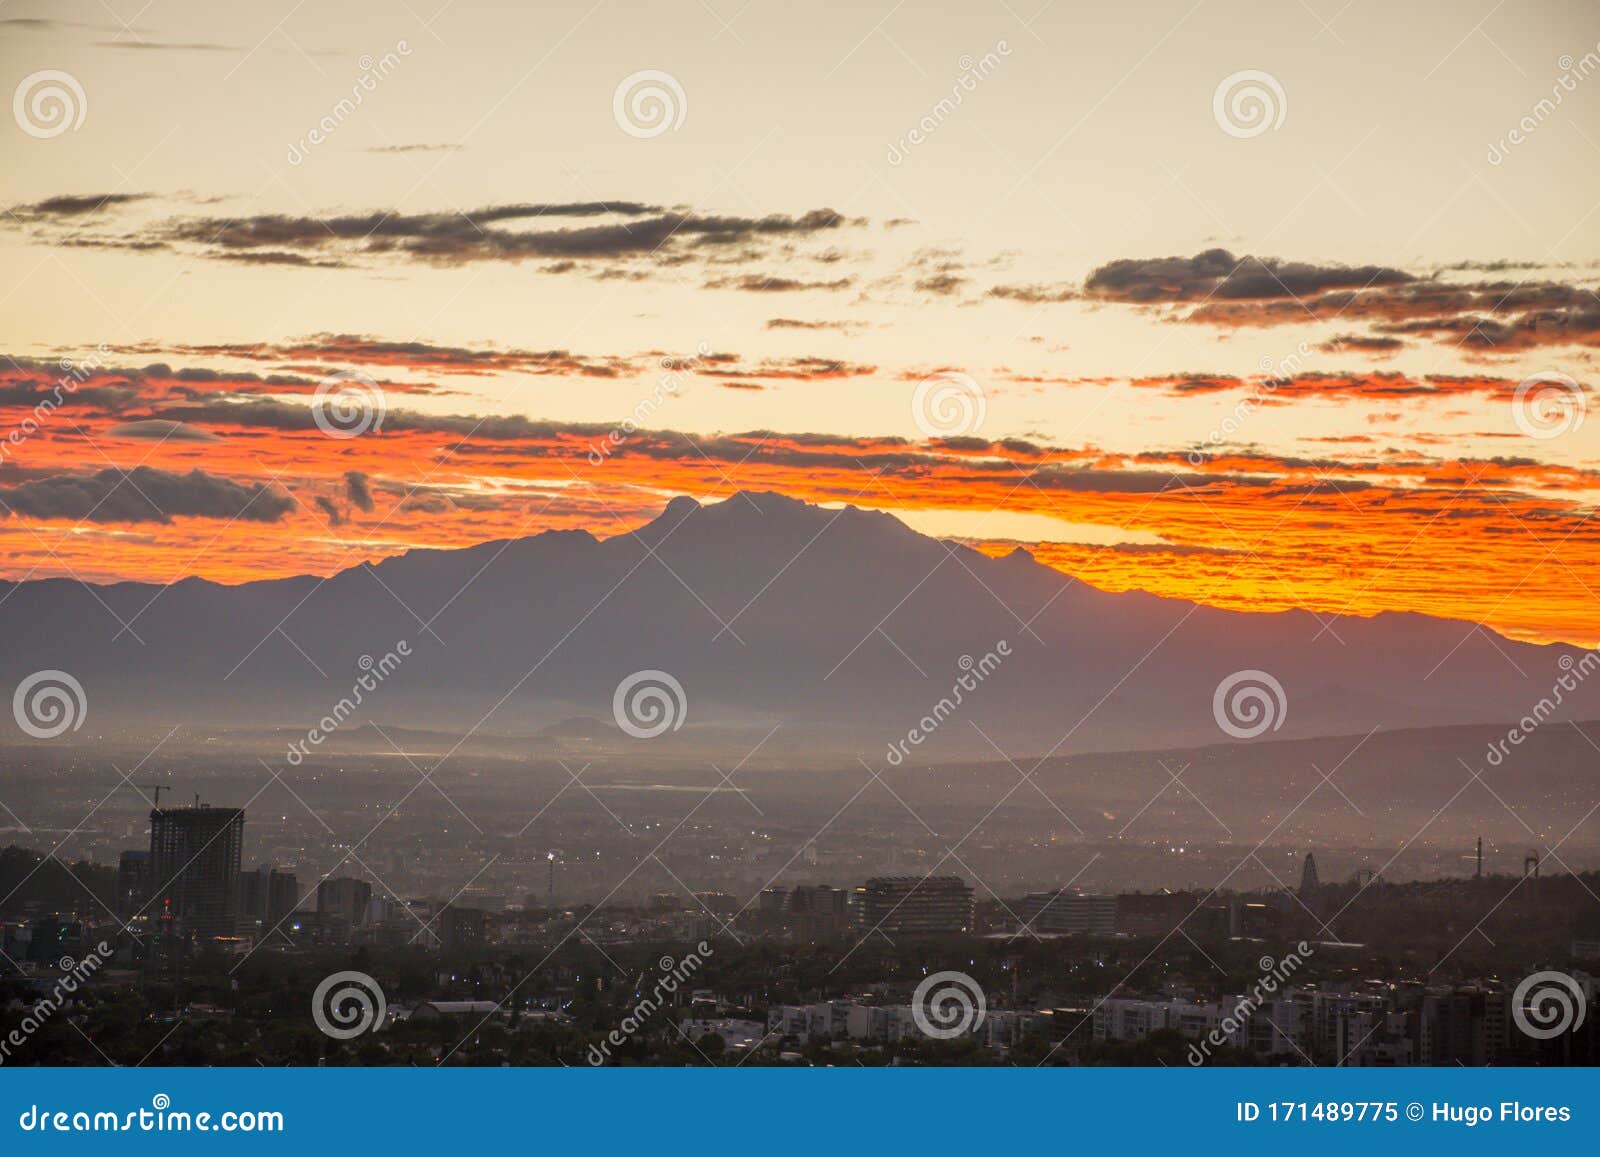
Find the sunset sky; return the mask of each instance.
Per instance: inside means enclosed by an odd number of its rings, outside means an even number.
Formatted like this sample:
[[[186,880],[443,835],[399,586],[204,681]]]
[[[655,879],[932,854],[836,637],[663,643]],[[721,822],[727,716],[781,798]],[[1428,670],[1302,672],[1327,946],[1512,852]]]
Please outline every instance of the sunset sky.
[[[1581,2],[1063,4],[769,3],[444,3],[234,6],[137,0],[47,4],[11,0],[0,7],[0,74],[13,98],[0,171],[0,577],[230,581],[332,571],[399,552],[579,527],[604,537],[638,526],[680,493],[711,501],[745,488],[890,510],[918,529],[1001,553],[1016,547],[1104,589],[1143,589],[1231,608],[1359,613],[1414,611],[1480,622],[1518,638],[1600,643],[1600,401],[1600,10]],[[322,417],[330,389],[368,401],[359,433]]]

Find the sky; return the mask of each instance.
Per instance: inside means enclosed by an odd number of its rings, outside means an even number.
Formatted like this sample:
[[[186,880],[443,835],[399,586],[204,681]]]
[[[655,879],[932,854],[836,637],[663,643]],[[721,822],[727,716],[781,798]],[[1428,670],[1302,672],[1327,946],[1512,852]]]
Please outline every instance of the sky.
[[[745,488],[890,511],[920,530],[1001,554],[1017,548],[1106,590],[1141,589],[1229,608],[1363,614],[1404,610],[1478,622],[1515,638],[1600,644],[1600,416],[1592,415],[1600,296],[1600,13],[1586,3],[1245,4],[859,3],[438,3],[222,6],[152,0],[45,3],[0,3],[0,80],[11,94],[0,193],[0,578],[234,582],[336,570],[401,552],[581,527],[603,537],[638,527],[678,494],[714,502]]]

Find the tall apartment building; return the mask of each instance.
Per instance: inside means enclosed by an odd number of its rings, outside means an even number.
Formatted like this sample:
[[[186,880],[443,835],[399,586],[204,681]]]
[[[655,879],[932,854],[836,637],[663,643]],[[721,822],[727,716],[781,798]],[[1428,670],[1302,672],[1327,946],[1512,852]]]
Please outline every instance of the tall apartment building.
[[[243,809],[203,807],[156,809],[151,810],[150,877],[152,888],[151,916],[181,936],[199,938],[234,935],[237,925],[244,817]]]

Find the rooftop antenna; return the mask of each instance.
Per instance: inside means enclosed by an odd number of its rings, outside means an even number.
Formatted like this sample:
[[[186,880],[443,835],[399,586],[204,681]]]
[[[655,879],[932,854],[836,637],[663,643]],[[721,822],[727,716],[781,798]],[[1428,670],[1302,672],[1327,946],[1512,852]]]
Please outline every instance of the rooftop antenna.
[[[140,784],[135,786],[139,788],[151,790],[152,796],[152,810],[160,810],[160,795],[163,790],[171,790],[170,785],[162,784]]]
[[[1530,875],[1534,878],[1538,878],[1540,859],[1537,850],[1530,850],[1524,858],[1524,876],[1526,877]]]
[[[1483,840],[1481,835],[1477,838],[1476,859],[1476,873],[1475,878],[1481,879],[1483,875]]]

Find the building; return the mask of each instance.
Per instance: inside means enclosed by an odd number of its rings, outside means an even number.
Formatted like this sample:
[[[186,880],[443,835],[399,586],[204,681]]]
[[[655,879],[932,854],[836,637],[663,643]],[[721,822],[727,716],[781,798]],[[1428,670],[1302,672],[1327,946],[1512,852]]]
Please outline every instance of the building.
[[[1303,863],[1301,879],[1298,891],[1301,898],[1307,898],[1315,896],[1320,886],[1319,875],[1313,853],[1308,852]]]
[[[169,930],[182,937],[204,938],[234,935],[238,920],[239,883],[245,813],[242,809],[198,806],[151,810],[150,878],[153,883],[151,913]]]
[[[859,895],[859,919],[864,928],[892,935],[920,935],[970,932],[973,927],[974,905],[973,890],[965,881],[955,876],[933,877],[900,876],[870,878]]]
[[[346,928],[354,928],[364,924],[372,897],[371,883],[351,877],[335,877],[320,881],[317,888],[316,908],[320,923],[337,925]]]
[[[1059,892],[1029,893],[1022,898],[1016,913],[1023,926],[1037,933],[1054,933],[1112,935],[1117,931],[1117,897],[1110,895],[1078,895]]]
[[[146,850],[124,850],[119,857],[117,893],[117,911],[119,916],[130,918],[144,911],[150,900],[151,888],[150,853]]]
[[[497,1002],[484,1000],[438,1000],[425,1002],[416,1006],[409,1015],[414,1019],[424,1019],[457,1016],[487,1017],[499,1013],[502,1007]]]
[[[688,1018],[681,1025],[684,1035],[692,1042],[699,1044],[708,1036],[720,1036],[726,1052],[749,1053],[760,1047],[767,1037],[766,1027],[762,1022],[732,1018]]]
[[[440,910],[432,923],[430,931],[423,938],[424,944],[436,938],[435,945],[445,951],[470,951],[487,944],[490,921],[488,912],[449,904]]]
[[[298,906],[301,897],[295,874],[264,864],[253,872],[245,874],[241,880],[240,901],[240,913],[246,924],[255,924],[264,933],[269,933],[283,925]]]

